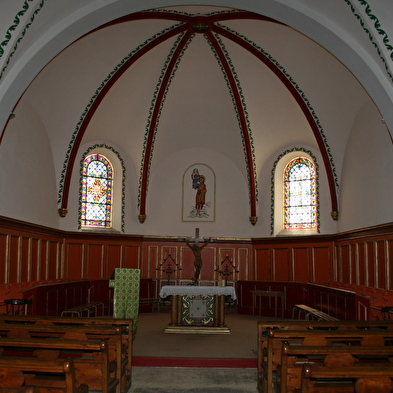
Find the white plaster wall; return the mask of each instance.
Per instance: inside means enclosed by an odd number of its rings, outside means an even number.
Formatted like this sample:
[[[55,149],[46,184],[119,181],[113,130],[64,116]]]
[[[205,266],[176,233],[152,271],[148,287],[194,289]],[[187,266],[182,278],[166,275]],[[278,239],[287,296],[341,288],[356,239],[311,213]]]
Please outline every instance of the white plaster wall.
[[[341,182],[339,231],[343,231],[390,222],[393,220],[393,207],[392,203],[393,193],[392,173],[393,163],[393,149],[391,140],[385,125],[381,121],[381,116],[371,102],[364,106],[355,120],[346,150]]]
[[[59,224],[59,217],[57,213],[57,190],[52,151],[45,128],[39,118],[31,107],[22,104],[21,114],[10,121],[9,130],[4,136],[0,149],[0,215],[33,223],[57,228]]]
[[[250,211],[248,201],[248,193],[246,180],[235,164],[226,157],[212,150],[204,148],[197,148],[193,149],[183,149],[167,157],[153,172],[150,180],[147,201],[147,218],[144,224],[140,224],[134,229],[139,233],[153,235],[184,236],[192,236],[195,232],[195,228],[200,228],[200,236],[225,237],[252,237],[258,235],[258,227],[252,227],[249,221]],[[202,222],[198,218],[191,222],[182,222],[182,197],[183,175],[186,169],[196,163],[201,163],[210,167],[216,175],[215,222]],[[208,193],[211,186],[208,184]],[[207,200],[212,196],[207,196]]]

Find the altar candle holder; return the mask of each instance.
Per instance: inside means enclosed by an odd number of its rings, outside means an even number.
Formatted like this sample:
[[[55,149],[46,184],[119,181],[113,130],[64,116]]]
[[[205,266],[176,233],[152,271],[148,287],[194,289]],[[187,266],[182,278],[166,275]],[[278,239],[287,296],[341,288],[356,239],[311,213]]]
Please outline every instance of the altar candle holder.
[[[228,253],[222,262],[221,260],[221,269],[219,268],[215,269],[214,271],[218,272],[220,276],[224,276],[225,278],[225,286],[227,286],[228,279],[228,275],[229,276],[235,273],[239,273],[239,272],[233,262],[228,256]],[[223,264],[225,264],[224,269],[223,268]]]
[[[168,285],[170,285],[170,281],[171,275],[177,271],[181,271],[182,269],[176,261],[172,258],[171,254],[168,254],[168,257],[163,259],[163,261],[156,270],[160,270],[164,272],[167,275]],[[167,263],[166,268],[162,268],[165,264],[166,263]],[[174,264],[174,268],[172,268],[172,263]]]

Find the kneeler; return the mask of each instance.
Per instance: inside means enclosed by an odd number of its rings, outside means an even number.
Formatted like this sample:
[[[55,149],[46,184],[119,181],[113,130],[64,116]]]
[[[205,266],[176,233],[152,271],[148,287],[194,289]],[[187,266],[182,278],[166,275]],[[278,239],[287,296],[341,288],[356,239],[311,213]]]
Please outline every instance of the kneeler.
[[[114,279],[110,279],[110,287],[114,287],[114,309],[113,318],[129,318],[133,319],[133,334],[135,335],[137,331],[138,325],[139,300],[140,292],[140,269],[116,268],[114,272]]]

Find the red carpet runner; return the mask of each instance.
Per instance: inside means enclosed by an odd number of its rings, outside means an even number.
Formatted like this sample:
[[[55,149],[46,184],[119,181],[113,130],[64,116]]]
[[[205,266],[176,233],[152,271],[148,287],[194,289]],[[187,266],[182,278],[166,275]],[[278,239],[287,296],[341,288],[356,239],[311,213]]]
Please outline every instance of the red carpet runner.
[[[257,359],[245,359],[241,358],[237,359],[231,358],[218,358],[214,359],[210,358],[184,358],[144,357],[138,356],[140,357],[133,357],[133,366],[138,367],[180,367],[223,368],[257,368]]]

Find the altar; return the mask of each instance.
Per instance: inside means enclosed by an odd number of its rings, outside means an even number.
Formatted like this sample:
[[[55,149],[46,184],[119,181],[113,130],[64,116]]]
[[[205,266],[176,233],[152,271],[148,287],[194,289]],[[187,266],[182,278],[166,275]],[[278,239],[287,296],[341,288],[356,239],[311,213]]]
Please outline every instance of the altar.
[[[213,334],[229,334],[230,330],[225,323],[225,296],[231,296],[233,300],[236,300],[236,293],[234,287],[227,286],[223,287],[215,286],[172,286],[168,285],[162,287],[159,295],[162,299],[172,295],[171,304],[171,318],[170,322],[165,330],[165,333]]]

